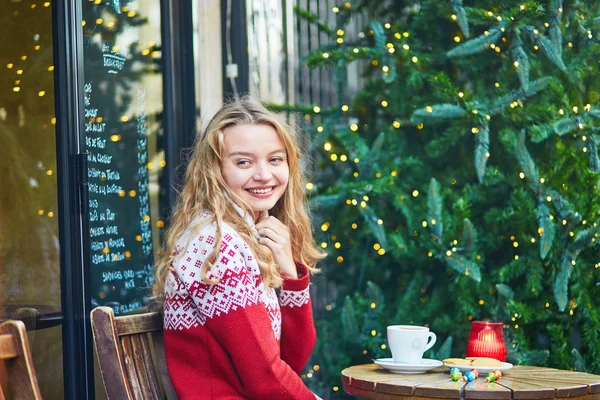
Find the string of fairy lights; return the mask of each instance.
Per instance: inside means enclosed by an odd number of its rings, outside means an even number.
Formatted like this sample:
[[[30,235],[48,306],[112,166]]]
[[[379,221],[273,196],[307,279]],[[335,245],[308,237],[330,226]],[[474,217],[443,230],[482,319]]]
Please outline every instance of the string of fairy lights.
[[[24,54],[18,58],[20,59],[9,62],[5,65],[8,73],[13,73],[17,76],[11,89],[12,93],[22,93],[23,90],[29,90],[24,86],[27,73],[27,67],[26,63],[30,61],[32,54]],[[150,41],[147,47],[139,51],[143,56],[160,57],[160,52],[157,50],[152,50],[156,45],[155,41]],[[147,163],[148,170],[161,169],[166,166],[166,161],[163,159],[155,162],[151,161]],[[97,26],[104,24],[109,28],[115,28],[115,21],[105,21],[104,18],[96,18],[94,22]],[[41,208],[37,211],[37,215],[53,218],[56,213],[52,210],[45,210]],[[117,193],[119,197],[135,197],[137,193],[134,189],[129,191],[121,190]],[[38,33],[33,36],[34,44],[33,51],[38,52],[42,46],[38,43],[41,37]],[[129,10],[128,6],[123,6],[122,11],[126,13],[127,17],[132,18],[137,15],[136,11]],[[47,89],[36,89],[38,97],[43,97],[47,94]],[[112,142],[117,142],[121,140],[121,135],[114,134],[109,137]],[[88,121],[92,123],[104,121],[100,115]],[[119,119],[123,123],[127,123],[130,119],[129,115],[124,115]],[[46,170],[46,174],[49,178],[54,176],[54,170],[50,168]],[[40,7],[49,8],[52,2],[46,1],[41,4]],[[53,73],[55,69],[54,64],[47,67],[47,72]],[[164,221],[160,220],[156,224],[158,228],[164,228]],[[51,125],[56,125],[56,117],[52,116],[49,121]],[[38,8],[38,4],[34,3],[29,6],[30,10]],[[102,0],[88,0],[97,5],[102,3]],[[111,51],[118,52],[120,47],[114,45]],[[46,129],[49,125],[45,123],[42,128]],[[82,20],[82,26],[86,26],[86,21]],[[43,168],[41,161],[37,165]],[[136,240],[140,241],[142,237],[136,237]]]
[[[412,63],[416,64],[420,62],[419,55],[412,50],[410,40],[410,32],[396,32],[391,35],[396,41],[392,40],[386,43],[388,54],[394,54],[400,51],[405,52]],[[329,153],[330,162],[353,163],[358,164],[361,160],[352,157],[342,151],[335,151],[332,141],[326,141],[323,146],[324,151]],[[345,201],[348,206],[364,208],[368,207],[369,197],[365,195],[361,198],[349,198]],[[509,46],[507,37],[501,37],[499,44],[491,43],[489,49],[495,54],[502,55],[505,50],[502,46]],[[460,241],[453,239],[449,248],[445,252],[446,256],[451,257],[457,250]],[[346,32],[342,29],[337,29],[335,41],[338,45],[344,45]],[[591,104],[570,106],[573,114],[577,116],[581,107],[585,111],[591,111]],[[333,247],[338,250],[343,246],[336,234],[330,233],[330,238],[334,243]],[[337,13],[352,7],[351,2],[345,2],[342,6],[333,7],[332,12]],[[350,49],[352,55],[366,55],[367,48],[354,47]],[[353,132],[359,131],[359,125],[357,119],[349,119],[349,129]],[[524,107],[523,99],[516,99],[508,105],[511,109]],[[460,43],[465,39],[463,34],[459,29],[451,39],[456,43]],[[379,243],[375,242],[372,248],[381,256],[385,255],[386,251]],[[332,226],[331,222],[325,221],[320,226],[321,232],[331,232]],[[490,11],[486,15],[499,23],[505,18]],[[515,313],[511,320],[513,329],[519,329],[518,319],[520,313]],[[515,251],[521,247],[515,236],[511,235],[510,240]],[[394,129],[399,129],[402,125],[402,121],[396,118],[390,122]],[[422,220],[421,227],[426,228],[430,225],[435,226],[436,220]],[[381,65],[381,71],[384,77],[390,72],[390,65]],[[569,304],[571,317],[578,304],[572,299]],[[308,182],[305,187],[309,192],[317,189],[314,183]],[[322,108],[318,105],[314,105],[312,112],[316,115],[320,113]],[[418,189],[414,189],[411,194],[413,199],[418,199],[420,193]],[[458,90],[457,95],[462,100],[470,94]],[[531,235],[528,240],[531,245],[536,245],[536,235]],[[383,99],[380,103],[382,108],[386,108],[390,105],[388,100]],[[474,126],[471,130],[473,135],[479,134],[481,127]],[[341,112],[346,113],[350,111],[350,107],[345,104],[341,106]],[[322,53],[323,60],[331,57],[331,50]],[[457,14],[451,14],[449,19],[457,24],[458,20]],[[371,65],[376,67],[380,65],[380,61],[372,58]],[[567,113],[562,107],[556,111],[561,117]],[[359,226],[357,222],[351,222],[351,230],[356,230]],[[418,122],[415,126],[420,130],[424,128],[424,122]],[[513,61],[513,67],[517,70],[521,67],[518,61]],[[329,244],[325,240],[320,244],[323,249],[328,248]],[[522,180],[526,179],[525,172],[519,172],[518,176]],[[317,132],[322,133],[325,128],[321,125],[317,125]],[[538,228],[537,236],[544,236],[543,228]],[[588,29],[587,34],[587,39],[593,39],[593,33]],[[393,178],[397,176],[398,172],[394,170],[388,173]],[[538,44],[533,44],[533,50],[537,53],[540,49]],[[384,23],[384,29],[391,30],[391,23]],[[345,260],[340,254],[336,259],[339,264]],[[534,28],[533,34],[539,36],[541,29]],[[540,184],[549,184],[542,176],[539,180]],[[380,172],[375,172],[376,179],[385,176]],[[478,304],[483,307],[485,303],[485,299],[479,299]],[[574,48],[573,42],[567,42],[567,48]],[[587,143],[587,137],[582,134],[580,140]],[[502,84],[495,82],[494,87],[499,90]],[[578,129],[582,130],[586,127],[580,121]],[[478,115],[480,110],[473,109],[471,114]],[[561,225],[566,226],[569,222],[563,218]],[[520,11],[526,11],[526,4],[520,6]],[[550,22],[544,22],[544,28],[550,28]],[[360,173],[354,170],[353,177],[358,178]],[[552,202],[552,196],[546,196],[546,202]],[[433,257],[434,253],[428,250],[427,257]],[[332,305],[328,304],[325,310],[332,311]],[[489,121],[492,116],[483,114],[484,118]],[[555,12],[562,14],[564,9],[558,8]],[[568,235],[573,238],[576,234],[571,230]],[[587,153],[588,147],[583,145],[582,151]],[[365,34],[361,31],[358,38],[364,38]],[[562,184],[563,190],[568,190],[567,184]],[[405,195],[400,195],[400,200],[405,202]],[[514,260],[519,260],[519,254],[515,253]],[[382,225],[384,220],[378,219],[377,224]],[[503,33],[507,30],[501,26],[499,30]],[[545,302],[545,308],[549,308],[551,303]],[[585,226],[588,222],[584,219],[581,224]],[[596,263],[594,268],[600,268],[600,263]],[[488,152],[484,155],[488,158],[492,155]],[[377,332],[373,330],[371,334],[376,337]],[[426,111],[432,111],[432,107],[428,106]],[[477,260],[481,260],[481,255],[476,255]],[[572,265],[576,265],[576,260],[571,260]],[[580,15],[580,19],[584,20],[586,16]],[[473,316],[469,315],[467,320],[472,320]],[[551,213],[550,220],[556,219]],[[375,308],[377,304],[373,303],[370,307]],[[485,31],[484,35],[489,35],[489,31]],[[456,180],[452,180],[452,185],[456,184]],[[503,328],[508,328],[509,324],[505,324]],[[363,350],[363,354],[367,354],[367,350]],[[368,34],[374,34],[371,29]],[[318,368],[313,368],[311,374]],[[340,389],[334,387],[334,392]],[[415,236],[420,233],[414,231]],[[514,21],[514,16],[509,18]],[[592,243],[597,239],[592,238]],[[305,377],[311,377],[308,373]],[[355,58],[351,56],[350,61]],[[394,184],[393,180],[389,183]]]

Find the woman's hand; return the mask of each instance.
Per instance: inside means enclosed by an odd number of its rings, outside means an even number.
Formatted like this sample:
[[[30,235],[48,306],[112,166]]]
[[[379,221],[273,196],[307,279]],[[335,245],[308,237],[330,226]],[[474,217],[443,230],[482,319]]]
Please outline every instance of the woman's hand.
[[[290,278],[297,279],[297,271],[292,252],[289,228],[275,217],[263,213],[256,224],[256,228],[260,237],[259,242],[269,248],[273,254],[275,263],[279,266],[281,273]]]

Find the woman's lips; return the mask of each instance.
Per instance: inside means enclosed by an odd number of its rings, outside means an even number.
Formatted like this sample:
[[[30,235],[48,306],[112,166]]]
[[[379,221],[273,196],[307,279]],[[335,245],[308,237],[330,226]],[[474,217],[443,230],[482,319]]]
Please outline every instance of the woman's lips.
[[[258,188],[246,189],[247,192],[254,197],[260,198],[264,199],[270,197],[274,192],[274,187],[269,187],[265,188]]]

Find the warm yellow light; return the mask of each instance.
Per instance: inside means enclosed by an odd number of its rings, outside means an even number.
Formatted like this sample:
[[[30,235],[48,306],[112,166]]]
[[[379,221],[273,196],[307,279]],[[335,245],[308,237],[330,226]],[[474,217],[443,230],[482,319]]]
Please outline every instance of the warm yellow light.
[[[327,141],[324,145],[324,149],[327,151],[331,151],[332,149],[332,144],[328,142]]]
[[[384,101],[381,102],[382,107],[386,107],[388,106],[388,102],[384,100]]]
[[[343,105],[341,108],[343,112],[349,111],[347,110],[349,109],[348,105]]]
[[[412,195],[413,197],[417,197],[419,195],[419,191],[417,190],[413,190]]]
[[[319,113],[321,110],[319,106],[314,106],[313,109],[314,113]]]
[[[398,127],[399,129],[401,125],[400,122],[396,121],[393,121],[392,126],[393,124],[393,127],[397,129]]]
[[[418,58],[415,56],[413,56],[411,60],[412,60],[413,63],[417,63],[418,62]]]
[[[305,186],[307,190],[312,190],[314,188],[314,184],[310,182],[307,182]]]

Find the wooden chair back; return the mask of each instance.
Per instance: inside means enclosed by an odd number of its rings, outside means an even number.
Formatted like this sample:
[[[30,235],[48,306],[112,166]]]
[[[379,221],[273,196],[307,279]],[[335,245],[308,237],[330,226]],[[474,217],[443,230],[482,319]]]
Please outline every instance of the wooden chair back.
[[[141,314],[115,317],[113,309],[109,307],[97,307],[91,311],[91,321],[95,347],[106,392],[109,400],[162,400],[166,398],[170,400],[177,398],[169,378],[164,351],[163,332],[163,318],[160,309],[160,305],[154,303],[149,306],[149,312]]]
[[[9,320],[0,324],[0,359],[3,364],[3,371],[6,375],[2,381],[2,386],[0,389],[0,399],[27,400],[40,400],[42,399],[35,372],[27,336],[25,325],[22,321],[14,320]]]

